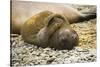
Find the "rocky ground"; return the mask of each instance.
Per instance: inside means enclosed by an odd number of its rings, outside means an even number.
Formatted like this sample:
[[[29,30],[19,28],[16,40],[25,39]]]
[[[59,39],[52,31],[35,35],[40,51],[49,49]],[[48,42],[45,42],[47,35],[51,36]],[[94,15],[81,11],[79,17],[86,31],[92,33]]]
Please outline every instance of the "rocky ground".
[[[16,66],[26,66],[37,65],[52,64],[59,64],[74,63],[80,63],[91,62],[95,62],[96,60],[96,56],[97,58],[96,53],[96,19],[91,19],[91,20],[78,23],[71,24],[71,25],[76,32],[77,30],[77,32],[79,36],[79,45],[74,48],[73,49],[68,51],[69,50],[55,50],[52,48],[46,47],[48,48],[43,48],[35,46],[31,44],[25,43],[22,38],[21,35],[19,35],[15,37],[11,37],[11,65],[15,67]]]

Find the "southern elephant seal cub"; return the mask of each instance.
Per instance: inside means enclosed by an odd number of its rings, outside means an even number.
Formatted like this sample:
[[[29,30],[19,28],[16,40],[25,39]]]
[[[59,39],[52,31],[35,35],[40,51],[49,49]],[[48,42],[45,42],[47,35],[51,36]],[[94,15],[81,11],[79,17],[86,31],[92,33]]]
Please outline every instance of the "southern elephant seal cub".
[[[79,38],[76,32],[70,27],[69,23],[65,17],[59,14],[56,14],[49,11],[43,11],[33,16],[26,21],[22,26],[21,30],[21,34],[23,38],[26,42],[34,44],[41,47],[51,47],[57,49],[71,49],[75,46],[78,45],[78,38]]]

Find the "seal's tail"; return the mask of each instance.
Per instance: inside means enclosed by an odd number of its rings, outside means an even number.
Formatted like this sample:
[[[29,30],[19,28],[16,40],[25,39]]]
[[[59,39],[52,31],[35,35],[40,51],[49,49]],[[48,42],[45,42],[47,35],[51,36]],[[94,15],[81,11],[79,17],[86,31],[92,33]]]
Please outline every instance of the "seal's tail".
[[[91,19],[93,19],[97,17],[97,14],[95,13],[86,13],[82,14],[82,15],[79,19],[80,22],[87,21]]]
[[[96,13],[86,13],[88,14],[84,14],[84,19],[86,20],[93,19],[97,17]]]
[[[85,21],[86,20],[87,21],[91,19],[93,19],[97,17],[97,12],[96,5],[95,7],[91,7],[91,8],[86,10],[80,11],[82,13],[82,17],[78,19],[81,21]]]

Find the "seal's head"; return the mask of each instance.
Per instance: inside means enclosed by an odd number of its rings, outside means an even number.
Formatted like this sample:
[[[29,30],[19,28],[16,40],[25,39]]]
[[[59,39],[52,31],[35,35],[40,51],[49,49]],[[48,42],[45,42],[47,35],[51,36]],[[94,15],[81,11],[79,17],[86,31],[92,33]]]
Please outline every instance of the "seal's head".
[[[54,35],[50,38],[49,42],[52,48],[53,47],[57,49],[69,49],[67,50],[73,49],[73,47],[78,45],[78,41],[79,39],[78,35],[74,30],[70,29],[63,28],[65,29],[62,28],[60,29],[54,33]]]

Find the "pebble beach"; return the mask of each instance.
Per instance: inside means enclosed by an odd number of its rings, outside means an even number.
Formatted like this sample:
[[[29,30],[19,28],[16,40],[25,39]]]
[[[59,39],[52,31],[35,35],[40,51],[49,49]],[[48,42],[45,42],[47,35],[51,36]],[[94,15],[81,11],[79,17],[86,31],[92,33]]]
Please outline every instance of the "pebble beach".
[[[14,37],[12,35],[10,39],[11,44],[10,49],[11,47],[11,54],[10,52],[11,56],[10,58],[11,62],[10,61],[12,67],[13,65],[13,67],[20,66],[26,66],[41,65],[56,64],[62,64],[77,63],[83,63],[92,62],[96,62],[96,57],[97,59],[96,52],[96,19],[92,19],[87,21],[76,23],[71,24],[71,27],[78,33],[79,37],[79,45],[75,47],[71,50],[55,50],[57,49],[47,47],[47,48],[38,47],[33,44],[29,44],[25,42],[24,41],[21,36],[22,35],[18,35]],[[82,7],[75,7],[80,10],[85,10],[90,8],[92,7],[83,6],[85,7],[80,6]]]

